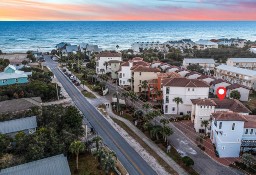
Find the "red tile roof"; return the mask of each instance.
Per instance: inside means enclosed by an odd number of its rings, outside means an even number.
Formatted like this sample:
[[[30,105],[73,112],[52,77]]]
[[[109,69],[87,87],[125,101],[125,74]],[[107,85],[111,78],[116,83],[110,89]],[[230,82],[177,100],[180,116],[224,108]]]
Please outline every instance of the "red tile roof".
[[[238,100],[234,99],[226,99],[220,100],[217,98],[211,98],[211,100],[212,100],[217,104],[216,108],[223,109],[228,109],[234,112],[243,113],[250,113],[251,111]]]
[[[192,104],[195,104],[205,106],[217,106],[217,105],[213,100],[209,99],[191,99]]]
[[[134,71],[132,72],[160,72],[160,70],[161,69],[148,67],[140,65],[138,66],[132,70]]]
[[[227,81],[222,79],[217,79],[213,81],[209,84],[211,85],[215,84],[213,85],[218,84],[224,82],[229,83],[227,84],[232,84]]]
[[[244,128],[256,128],[256,115],[244,115],[245,119],[246,117],[247,122],[244,123]]]
[[[143,58],[139,57],[135,57],[131,60],[134,61],[143,61]]]
[[[231,90],[236,89],[241,87],[249,90],[249,88],[245,86],[235,83],[236,84],[232,84],[226,87],[226,89],[230,89]]]
[[[209,87],[209,85],[208,85],[204,82],[200,80],[195,79],[179,78],[173,78],[169,79],[165,79],[163,82],[163,86],[181,87]]]
[[[120,57],[123,55],[121,53],[113,52],[109,52],[105,51],[100,53],[96,56],[99,57]]]
[[[237,113],[231,112],[217,112],[212,114],[212,118],[215,118],[215,120],[220,121],[245,121],[245,122],[247,121],[245,117],[243,117],[245,116]]]

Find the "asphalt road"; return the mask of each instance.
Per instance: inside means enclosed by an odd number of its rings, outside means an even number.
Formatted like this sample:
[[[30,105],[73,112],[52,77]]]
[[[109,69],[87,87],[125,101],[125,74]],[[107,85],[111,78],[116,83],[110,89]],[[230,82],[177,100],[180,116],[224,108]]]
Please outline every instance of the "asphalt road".
[[[62,73],[57,68],[57,63],[53,62],[50,57],[46,56],[46,65],[49,66],[52,71],[59,81],[61,83],[76,105],[82,112],[90,122],[95,129],[102,138],[104,143],[111,149],[115,152],[118,158],[126,168],[130,175],[156,175],[156,173],[145,161],[121,136],[106,120],[86,99]]]

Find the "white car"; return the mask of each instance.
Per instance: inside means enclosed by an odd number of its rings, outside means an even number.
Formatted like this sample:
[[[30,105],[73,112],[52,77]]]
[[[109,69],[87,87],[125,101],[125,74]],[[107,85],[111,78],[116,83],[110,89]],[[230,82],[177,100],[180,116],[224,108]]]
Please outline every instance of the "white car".
[[[70,79],[73,80],[76,78],[74,76],[70,76]]]

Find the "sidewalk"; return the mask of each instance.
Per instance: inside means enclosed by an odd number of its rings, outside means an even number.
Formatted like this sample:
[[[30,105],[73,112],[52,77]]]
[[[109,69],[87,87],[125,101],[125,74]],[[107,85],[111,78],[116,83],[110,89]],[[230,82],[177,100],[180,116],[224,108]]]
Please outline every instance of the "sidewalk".
[[[109,115],[110,116],[119,120],[123,122],[132,130],[150,147],[153,150],[171,167],[181,175],[187,175],[187,173],[173,160],[168,156],[167,156],[165,152],[163,151],[156,145],[135,126],[128,120],[121,117],[113,113],[111,107],[107,108],[106,109]]]

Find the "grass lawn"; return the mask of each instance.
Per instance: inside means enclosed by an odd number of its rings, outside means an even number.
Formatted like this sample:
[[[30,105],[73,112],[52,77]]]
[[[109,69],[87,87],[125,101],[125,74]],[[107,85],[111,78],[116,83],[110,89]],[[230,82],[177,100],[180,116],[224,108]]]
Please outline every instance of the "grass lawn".
[[[132,137],[149,153],[159,162],[159,164],[163,166],[167,172],[168,172],[173,175],[177,175],[178,173],[171,167],[156,153],[138,136],[124,123],[123,122],[118,120],[114,118],[112,118],[114,122],[118,124],[120,126]]]
[[[84,153],[79,155],[79,172],[77,173],[75,173],[76,165],[76,160],[75,156],[72,156],[69,161],[69,164],[72,175],[105,175],[104,171],[98,169],[97,166],[99,165],[98,161],[96,157],[88,153]]]
[[[90,92],[86,91],[82,91],[82,93],[85,97],[93,99],[97,97],[96,96]]]

